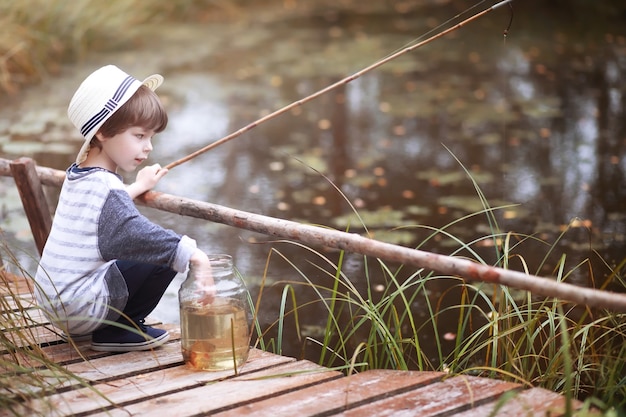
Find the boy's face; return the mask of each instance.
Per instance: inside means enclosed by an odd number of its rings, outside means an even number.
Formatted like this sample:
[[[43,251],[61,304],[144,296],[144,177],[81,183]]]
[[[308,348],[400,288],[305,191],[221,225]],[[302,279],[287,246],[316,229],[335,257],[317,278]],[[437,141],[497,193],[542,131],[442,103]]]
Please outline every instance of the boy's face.
[[[102,149],[98,156],[99,163],[105,165],[103,167],[115,173],[118,168],[128,172],[132,172],[142,163],[147,159],[153,148],[151,140],[156,132],[137,126],[133,126],[120,133],[110,137],[105,137],[99,133],[96,135],[102,145]]]

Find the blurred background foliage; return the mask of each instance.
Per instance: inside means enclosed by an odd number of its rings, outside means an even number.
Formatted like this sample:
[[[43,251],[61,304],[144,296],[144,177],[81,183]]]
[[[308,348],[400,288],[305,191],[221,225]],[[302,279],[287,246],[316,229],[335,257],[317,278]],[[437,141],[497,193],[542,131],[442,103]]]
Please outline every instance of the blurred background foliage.
[[[17,1],[1,0],[0,5],[0,75],[0,95],[14,95],[27,85],[38,82],[59,72],[62,64],[78,61],[90,51],[103,51],[117,49],[120,45],[139,44],[148,40],[143,36],[146,25],[152,26],[171,21],[208,20],[218,15],[222,17],[242,6],[246,1],[200,0],[154,1],[128,0],[81,0],[68,2],[64,0],[25,0]]]
[[[113,50],[121,46],[140,45],[149,40],[149,32],[145,30],[169,22],[198,22],[214,20],[237,19],[239,9],[253,7],[262,9],[265,4],[280,4],[286,9],[323,10],[326,2],[329,8],[374,8],[377,2],[363,2],[352,0],[317,0],[308,4],[302,0],[184,0],[162,1],[122,0],[79,0],[75,1],[57,0],[0,0],[0,97],[17,93],[26,85],[38,82],[59,72],[62,65],[78,61],[91,51],[102,51]],[[590,5],[587,0],[545,0],[542,9],[571,15],[573,25],[578,21],[588,23],[588,9]],[[460,11],[478,4],[482,9],[498,2],[471,0],[385,0],[378,3],[392,3],[394,8],[399,11],[428,5],[454,3]],[[605,16],[613,16],[617,19],[626,19],[626,4],[621,0],[605,0],[592,5]]]

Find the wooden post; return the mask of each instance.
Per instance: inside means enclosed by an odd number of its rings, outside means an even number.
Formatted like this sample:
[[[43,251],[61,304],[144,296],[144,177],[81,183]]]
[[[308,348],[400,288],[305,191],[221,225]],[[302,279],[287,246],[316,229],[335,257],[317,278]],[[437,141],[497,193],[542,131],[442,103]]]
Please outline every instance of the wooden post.
[[[10,164],[10,169],[15,182],[26,214],[31,228],[36,245],[40,255],[41,255],[51,229],[52,221],[52,217],[36,168],[35,163],[32,159],[23,157],[13,161]]]

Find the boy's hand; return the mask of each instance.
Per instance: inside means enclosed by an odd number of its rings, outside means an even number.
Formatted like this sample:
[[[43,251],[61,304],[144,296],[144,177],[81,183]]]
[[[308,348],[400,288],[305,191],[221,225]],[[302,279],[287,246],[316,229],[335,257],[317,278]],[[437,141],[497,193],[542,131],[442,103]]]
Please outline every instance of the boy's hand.
[[[142,168],[138,173],[135,182],[127,186],[126,189],[128,193],[133,199],[155,187],[160,179],[168,173],[168,169],[160,167],[160,164],[155,164]]]
[[[209,259],[207,255],[200,250],[197,250],[192,256],[190,260],[190,268],[194,276],[198,289],[203,295],[202,304],[211,304],[215,298],[216,290]]]

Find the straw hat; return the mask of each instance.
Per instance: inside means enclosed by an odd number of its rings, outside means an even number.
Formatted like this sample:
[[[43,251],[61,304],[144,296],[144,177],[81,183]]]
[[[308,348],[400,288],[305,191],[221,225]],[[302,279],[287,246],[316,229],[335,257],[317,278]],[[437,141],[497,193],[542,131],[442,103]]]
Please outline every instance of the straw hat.
[[[158,74],[151,75],[142,82],[129,75],[114,65],[107,65],[95,71],[84,80],[75,93],[70,102],[68,109],[68,116],[71,121],[84,137],[85,141],[78,154],[76,161],[77,165],[84,161],[89,150],[89,143],[99,129],[109,117],[123,105],[137,90],[143,84],[147,86],[154,91],[163,83],[163,77]]]

